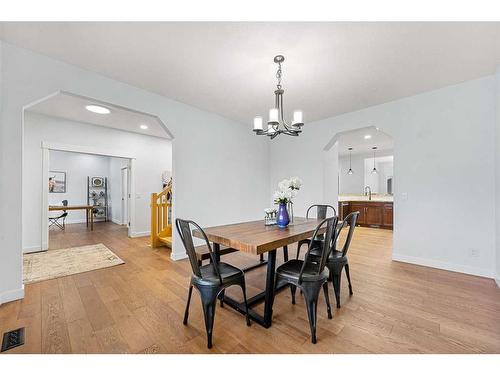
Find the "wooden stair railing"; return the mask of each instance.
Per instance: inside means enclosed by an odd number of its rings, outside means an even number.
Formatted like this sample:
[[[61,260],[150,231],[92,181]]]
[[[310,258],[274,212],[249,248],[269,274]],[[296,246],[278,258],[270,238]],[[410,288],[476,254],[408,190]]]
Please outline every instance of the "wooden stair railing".
[[[161,246],[166,246],[171,247],[172,241],[172,203],[173,199],[172,188],[172,184],[170,183],[159,193],[152,193],[151,198],[151,246],[154,248]]]

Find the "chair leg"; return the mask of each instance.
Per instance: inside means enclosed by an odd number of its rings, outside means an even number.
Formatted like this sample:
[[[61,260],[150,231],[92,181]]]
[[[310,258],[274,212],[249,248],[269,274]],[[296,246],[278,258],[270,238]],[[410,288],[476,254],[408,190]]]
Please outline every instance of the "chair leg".
[[[220,302],[220,306],[221,308],[224,307],[224,302],[225,290],[222,290],[219,295]]]
[[[336,307],[339,308],[341,307],[340,300],[340,282],[341,278],[340,275],[333,273],[332,276],[332,282],[336,299]]]
[[[243,293],[245,307],[245,311],[246,321],[247,326],[249,326],[251,325],[249,313],[247,299],[246,292],[246,288],[245,281],[242,282],[241,286]]]
[[[349,294],[352,295],[353,295],[352,287],[351,282],[349,269],[349,265],[347,263],[345,266],[345,270],[348,281],[349,290]]]
[[[286,263],[289,259],[288,254],[288,248],[285,244],[285,246],[283,246],[283,252],[284,260]]]
[[[188,294],[188,298],[185,310],[184,318],[183,323],[185,325],[187,325],[189,313],[190,300],[191,300],[193,286],[191,285],[190,285]]]
[[[311,333],[311,342],[315,345],[317,341],[316,336],[317,310],[317,302],[321,286],[317,284],[308,285],[302,284],[302,288],[306,304],[309,322]]]
[[[333,316],[332,315],[331,307],[329,298],[328,289],[328,282],[325,282],[323,285],[323,289],[325,297],[325,301],[327,306],[327,311],[328,319],[332,319]]]
[[[205,323],[207,335],[207,346],[209,349],[212,348],[212,337],[214,321],[216,305],[217,296],[217,292],[214,290],[208,290],[200,290],[201,294]]]
[[[292,304],[296,304],[295,296],[296,290],[296,286],[292,284],[290,284],[291,295],[292,299]]]

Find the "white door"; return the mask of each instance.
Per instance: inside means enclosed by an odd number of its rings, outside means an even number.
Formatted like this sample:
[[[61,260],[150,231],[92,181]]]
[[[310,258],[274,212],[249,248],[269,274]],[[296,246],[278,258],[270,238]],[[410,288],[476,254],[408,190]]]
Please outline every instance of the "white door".
[[[127,227],[129,226],[128,197],[128,168],[126,167],[121,169],[121,201],[122,225],[127,225]]]

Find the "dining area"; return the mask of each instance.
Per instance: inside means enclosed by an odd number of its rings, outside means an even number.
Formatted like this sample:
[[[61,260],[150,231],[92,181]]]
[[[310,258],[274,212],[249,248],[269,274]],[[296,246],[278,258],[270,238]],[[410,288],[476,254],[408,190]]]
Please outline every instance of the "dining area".
[[[349,288],[349,295],[353,294],[347,253],[356,227],[357,212],[353,212],[340,222],[335,209],[332,205],[313,204],[308,209],[305,217],[294,217],[284,225],[278,219],[275,225],[270,224],[265,220],[251,221],[203,228],[193,220],[176,218],[176,228],[188,256],[192,272],[184,314],[183,324],[188,326],[191,300],[194,288],[200,296],[207,339],[207,347],[212,349],[217,333],[213,330],[217,304],[224,309],[229,308],[242,315],[242,324],[246,324],[250,330],[256,324],[272,331],[273,321],[273,304],[282,294],[290,293],[292,306],[296,304],[296,298],[303,298],[306,307],[303,313],[309,323],[311,344],[318,342],[317,331],[318,314],[323,315],[329,320],[336,318],[330,302],[330,292],[335,300],[335,308],[340,309],[341,278],[345,275]],[[265,272],[258,272],[264,289],[251,296],[247,296],[247,284],[246,279],[260,268],[265,268]],[[237,267],[224,260],[227,255],[234,252],[245,254],[246,258],[255,259],[253,264]],[[232,298],[225,290],[233,285],[241,290],[242,299]],[[198,257],[200,247],[206,250],[207,256],[205,262]],[[318,311],[318,302],[320,298],[324,300],[326,307],[325,311]],[[291,248],[297,250],[292,255]],[[201,241],[202,245],[194,246]]]

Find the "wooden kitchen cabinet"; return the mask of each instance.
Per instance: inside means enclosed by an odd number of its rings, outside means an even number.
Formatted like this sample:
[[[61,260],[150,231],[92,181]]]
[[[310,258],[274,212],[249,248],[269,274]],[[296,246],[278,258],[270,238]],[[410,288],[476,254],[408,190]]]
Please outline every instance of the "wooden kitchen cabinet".
[[[356,201],[351,201],[347,202],[339,202],[339,217],[342,221],[349,213],[358,211],[359,213],[357,224],[361,226],[377,227],[391,229],[393,228],[393,202]]]

